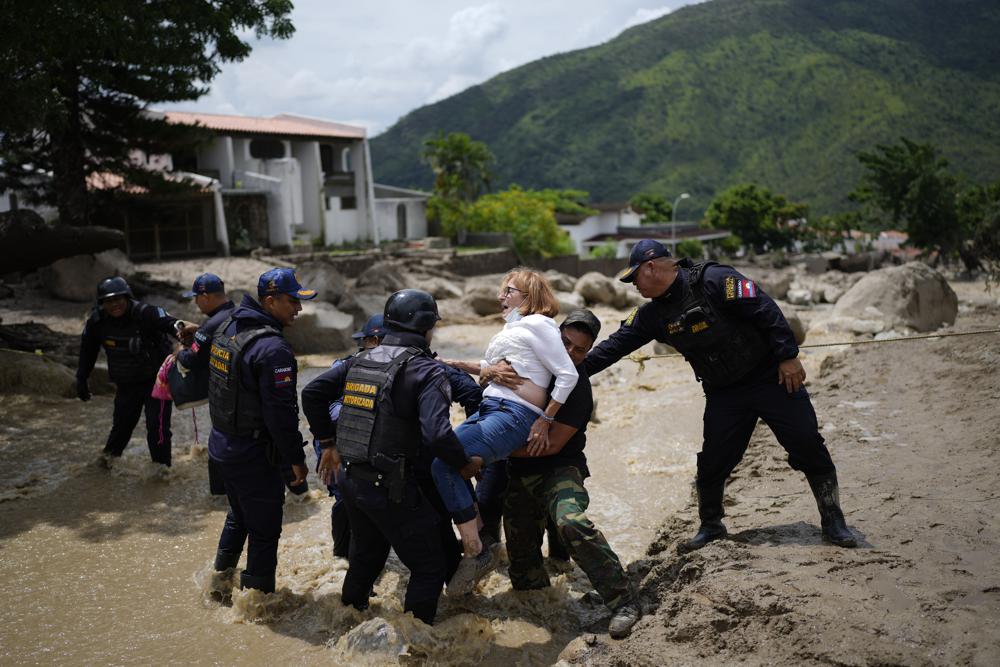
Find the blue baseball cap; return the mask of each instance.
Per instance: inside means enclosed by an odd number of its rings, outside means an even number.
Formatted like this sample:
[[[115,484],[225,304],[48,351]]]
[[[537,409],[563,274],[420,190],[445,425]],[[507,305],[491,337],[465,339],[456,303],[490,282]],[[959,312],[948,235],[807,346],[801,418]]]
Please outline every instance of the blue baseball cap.
[[[262,274],[259,279],[257,289],[258,297],[272,296],[279,294],[288,294],[298,299],[307,300],[314,299],[317,295],[317,291],[303,288],[296,278],[293,268],[274,268]]]
[[[204,273],[196,278],[190,291],[182,293],[183,298],[190,298],[202,294],[225,292],[224,284],[220,277],[214,274],[208,273]]]
[[[633,282],[635,272],[643,262],[662,257],[670,257],[671,253],[663,244],[651,239],[641,239],[633,248],[630,254],[628,267],[619,272],[617,276],[620,281],[627,283]]]
[[[385,335],[386,331],[384,327],[384,315],[380,313],[371,316],[367,321],[361,331],[356,332],[352,335],[352,339],[359,340],[369,337],[381,337]]]

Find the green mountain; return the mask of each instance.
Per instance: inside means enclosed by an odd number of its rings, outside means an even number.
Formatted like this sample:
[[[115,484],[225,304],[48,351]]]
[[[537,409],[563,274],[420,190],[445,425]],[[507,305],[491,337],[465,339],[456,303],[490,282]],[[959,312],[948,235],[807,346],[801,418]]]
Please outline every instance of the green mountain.
[[[684,191],[692,195],[679,214],[700,212],[718,191],[736,183],[756,182],[811,205],[814,214],[842,210],[860,172],[854,153],[903,136],[935,145],[974,182],[1000,179],[1000,3],[995,0],[712,0],[630,29],[603,45],[544,58],[504,73],[442,101],[412,111],[371,143],[378,182],[430,188],[430,170],[419,160],[423,141],[438,132],[461,131],[487,143],[497,157],[498,186],[586,188],[597,201],[623,200],[643,190],[671,198]]]

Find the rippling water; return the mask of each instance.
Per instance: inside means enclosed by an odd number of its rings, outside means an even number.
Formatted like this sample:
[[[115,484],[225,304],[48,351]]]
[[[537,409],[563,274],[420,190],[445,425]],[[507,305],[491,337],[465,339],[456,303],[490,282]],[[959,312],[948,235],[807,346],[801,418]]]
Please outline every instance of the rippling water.
[[[566,644],[583,631],[605,632],[607,611],[591,602],[589,581],[575,566],[553,571],[551,589],[513,593],[503,570],[490,576],[475,595],[456,601],[443,596],[436,625],[430,628],[400,613],[407,572],[393,557],[377,588],[370,611],[360,613],[340,605],[339,593],[347,562],[330,556],[329,497],[315,489],[302,500],[286,502],[276,595],[234,590],[231,607],[217,603],[210,593],[221,584],[210,569],[227,503],[208,494],[205,449],[209,422],[206,408],[196,410],[201,445],[196,444],[190,411],[174,413],[174,466],[168,479],[160,480],[150,463],[140,427],[121,461],[110,472],[93,465],[110,426],[111,398],[98,396],[90,402],[5,396],[0,399],[0,452],[6,465],[0,471],[0,574],[5,602],[0,608],[0,664],[194,663],[201,664],[374,664],[423,659],[456,664],[552,664]],[[702,397],[687,368],[674,361],[648,365],[641,376],[630,361],[600,375],[595,388],[600,422],[589,428],[591,516],[626,563],[641,556],[657,525],[687,500],[700,436]],[[434,345],[446,357],[476,357],[494,326],[443,327]],[[300,387],[320,369],[303,371]]]

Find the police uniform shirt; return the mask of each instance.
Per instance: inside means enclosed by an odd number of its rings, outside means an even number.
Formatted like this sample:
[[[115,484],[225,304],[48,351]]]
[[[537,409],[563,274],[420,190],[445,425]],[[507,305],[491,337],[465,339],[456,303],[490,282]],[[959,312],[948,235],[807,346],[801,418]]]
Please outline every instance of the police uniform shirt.
[[[302,464],[306,460],[299,428],[297,385],[297,362],[290,344],[281,335],[269,335],[256,339],[244,351],[241,361],[240,379],[244,388],[259,395],[263,420],[267,434],[285,464]],[[225,433],[213,427],[209,442],[209,455],[220,461],[235,461],[250,458],[259,448],[259,439]],[[232,312],[233,320],[228,326],[226,333],[230,335],[252,328],[269,325],[281,332],[283,326],[269,314],[249,295],[245,295],[239,307]]]
[[[211,341],[216,330],[231,313],[235,306],[232,301],[228,301],[209,313],[208,318],[194,334],[194,340],[190,348],[179,351],[176,357],[177,362],[188,369],[207,369],[209,364]]]
[[[81,344],[78,363],[77,377],[87,378],[93,369],[102,347],[110,342],[105,339],[110,329],[119,324],[124,325],[133,320],[137,323],[143,339],[154,339],[163,335],[172,336],[176,334],[175,324],[178,320],[167,313],[163,308],[154,306],[130,299],[128,310],[121,318],[113,318],[106,314],[99,305],[92,310],[86,322],[81,338]],[[157,358],[150,363],[158,367],[169,352],[165,347]],[[154,367],[149,379],[156,376]]]
[[[401,413],[398,417],[418,419],[420,424],[422,449],[421,457],[428,466],[432,457],[439,457],[451,466],[462,467],[469,461],[460,442],[452,429],[450,420],[451,394],[450,384],[442,364],[428,355],[419,355],[408,362],[406,368],[396,380],[393,390],[393,403]],[[354,358],[333,366],[310,382],[302,392],[303,410],[315,439],[324,440],[335,437],[336,425],[330,417],[329,404],[343,396],[346,377]],[[391,332],[385,336],[382,344],[388,346],[414,346],[427,349],[427,342],[424,336],[407,332]]]
[[[586,429],[594,409],[592,387],[589,379],[582,365],[577,367],[579,378],[575,387],[554,417],[554,421],[577,429],[575,433],[570,437],[560,451],[550,456],[538,457],[510,457],[509,462],[512,473],[520,475],[540,474],[557,467],[572,466],[577,468],[584,479],[590,475],[584,452],[586,444]]]
[[[729,266],[714,264],[705,268],[702,280],[705,297],[721,314],[748,321],[762,334],[770,353],[757,370],[763,371],[780,361],[797,357],[798,349],[794,335],[785,318],[772,298],[762,292],[757,284]],[[618,330],[589,353],[584,364],[588,375],[596,374],[652,340],[670,344],[670,328],[680,317],[685,293],[688,288],[688,272],[684,265],[691,266],[688,261],[678,267],[677,276],[670,288],[662,295],[633,310],[623,322]]]

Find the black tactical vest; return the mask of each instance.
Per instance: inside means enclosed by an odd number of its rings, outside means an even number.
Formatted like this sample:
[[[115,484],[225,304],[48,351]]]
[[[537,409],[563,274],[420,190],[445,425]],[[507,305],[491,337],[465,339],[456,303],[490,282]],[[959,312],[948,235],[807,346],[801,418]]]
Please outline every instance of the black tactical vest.
[[[685,267],[688,279],[679,315],[667,323],[667,342],[680,352],[691,365],[697,377],[707,389],[724,387],[735,383],[764,361],[769,353],[769,348],[763,336],[751,323],[734,318],[722,312],[711,304],[704,294],[703,275],[706,268],[718,264],[712,261]]]
[[[264,336],[281,335],[279,330],[268,325],[248,329],[231,336],[225,333],[233,319],[230,315],[216,330],[212,339],[209,361],[209,404],[212,426],[227,434],[257,438],[265,429],[260,397],[258,393],[244,387],[241,380],[243,350],[251,343]]]
[[[142,313],[153,306],[132,300],[128,315],[120,318],[107,317],[102,311],[98,311],[102,346],[107,356],[109,376],[114,383],[133,383],[149,381],[155,378],[161,364],[170,351],[170,344],[166,335],[161,332],[143,327]]]
[[[392,389],[396,377],[409,361],[426,352],[416,347],[408,347],[392,359],[381,361],[372,360],[372,350],[360,352],[355,358],[345,380],[345,392],[337,426],[337,449],[343,459],[349,463],[367,463],[381,468],[383,457],[413,459],[419,455],[420,427],[418,418],[400,418],[392,400]]]

